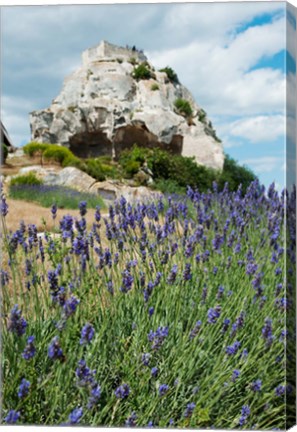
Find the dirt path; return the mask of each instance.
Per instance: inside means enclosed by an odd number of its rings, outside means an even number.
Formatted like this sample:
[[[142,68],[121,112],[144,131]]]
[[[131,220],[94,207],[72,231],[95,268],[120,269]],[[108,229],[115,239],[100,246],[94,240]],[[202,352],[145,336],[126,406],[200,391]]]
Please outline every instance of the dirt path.
[[[8,198],[7,201],[9,207],[9,211],[6,217],[6,223],[9,230],[15,231],[19,227],[19,223],[22,219],[26,224],[36,224],[39,231],[44,231],[44,226],[42,222],[43,218],[46,222],[46,229],[51,230],[53,227],[53,222],[51,213],[50,208],[46,208],[42,207],[37,204],[23,201],[19,200],[13,200]],[[79,210],[59,209],[57,213],[56,224],[58,226],[58,222],[64,215],[69,214],[75,217],[79,217]],[[87,224],[90,227],[94,221],[94,217],[95,209],[89,209],[86,216]]]

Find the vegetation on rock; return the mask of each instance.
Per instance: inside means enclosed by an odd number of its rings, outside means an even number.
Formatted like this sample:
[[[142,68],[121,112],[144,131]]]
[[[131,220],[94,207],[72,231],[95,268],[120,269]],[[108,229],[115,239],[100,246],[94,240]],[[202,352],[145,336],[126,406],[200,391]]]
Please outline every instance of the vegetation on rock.
[[[189,101],[186,100],[181,98],[179,98],[175,100],[174,105],[180,115],[182,115],[186,117],[191,117],[193,113],[193,111]]]
[[[178,77],[176,73],[171,67],[167,66],[167,67],[160,69],[160,72],[164,72],[166,73],[169,80],[173,83],[179,84],[179,80]]]

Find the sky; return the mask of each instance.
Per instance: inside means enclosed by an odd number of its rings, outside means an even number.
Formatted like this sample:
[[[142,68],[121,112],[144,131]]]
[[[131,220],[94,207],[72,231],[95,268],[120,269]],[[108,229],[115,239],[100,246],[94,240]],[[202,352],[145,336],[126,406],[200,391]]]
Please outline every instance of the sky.
[[[286,129],[286,114],[294,118],[294,100],[289,99],[294,92],[294,78],[296,71],[294,47],[290,40],[296,32],[296,19],[287,12],[286,2],[272,1],[268,2],[149,4],[85,5],[1,7],[1,71],[2,75],[1,98],[1,117],[15,145],[20,146],[30,141],[29,112],[48,107],[61,90],[64,78],[80,66],[82,51],[98,44],[103,40],[123,46],[128,45],[143,49],[149,60],[157,69],[169,65],[176,71],[180,80],[192,93],[196,101],[206,112],[223,143],[224,151],[239,162],[251,168],[266,186],[274,180],[279,188],[284,187],[285,171],[285,144],[286,136],[293,142],[296,131],[293,126]],[[288,102],[286,107],[286,83],[290,83],[293,90],[288,92]]]

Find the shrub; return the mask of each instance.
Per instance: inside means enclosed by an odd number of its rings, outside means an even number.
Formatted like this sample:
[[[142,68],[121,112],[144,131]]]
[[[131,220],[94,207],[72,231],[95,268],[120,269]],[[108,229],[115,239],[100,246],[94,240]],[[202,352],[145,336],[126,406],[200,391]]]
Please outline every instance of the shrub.
[[[234,191],[238,189],[238,188],[241,183],[243,192],[244,193],[251,182],[257,179],[257,177],[248,167],[239,165],[237,161],[236,161],[228,155],[225,155],[223,170],[220,176],[218,184],[220,189],[223,189],[226,182],[228,182],[228,186],[230,191]]]
[[[200,122],[205,123],[206,119],[206,112],[202,109],[201,109],[198,114],[198,118]],[[212,124],[211,126],[208,126],[212,128]]]
[[[142,63],[134,69],[133,73],[133,77],[137,80],[143,80],[150,79],[152,76],[152,74],[148,67],[147,68],[146,64]]]
[[[179,83],[179,81],[178,77],[176,73],[171,67],[168,66],[160,70],[160,72],[164,72],[166,73],[169,80],[174,83]]]
[[[63,167],[75,167],[83,170],[84,166],[82,161],[77,157],[72,154],[69,154],[63,159],[62,164]]]
[[[177,110],[179,114],[184,116],[189,117],[191,116],[193,112],[190,104],[187,100],[180,98],[179,98],[175,100],[174,105]]]
[[[23,185],[42,185],[43,183],[43,181],[37,178],[36,174],[32,171],[27,174],[18,176],[11,179],[10,184],[10,186]]]
[[[124,172],[126,175],[126,177],[131,178],[139,171],[141,165],[140,162],[132,160],[126,163],[124,167]]]
[[[65,147],[54,144],[50,145],[50,147],[49,145],[43,153],[44,158],[53,160],[59,163],[63,166],[64,161],[68,158],[74,157],[73,153],[67,148]]]
[[[106,177],[102,168],[102,165],[98,159],[86,159],[85,162],[83,169],[87,174],[94,178],[98,181],[103,181],[107,178]]]
[[[1,162],[4,163],[5,163],[6,160],[8,155],[8,148],[3,142],[2,145],[2,157]]]
[[[156,83],[155,83],[151,85],[151,90],[154,91],[159,90],[159,85]]]
[[[52,144],[47,143],[31,142],[27,144],[23,147],[23,149],[24,153],[31,157],[32,157],[37,154],[41,154]]]
[[[185,188],[180,186],[177,181],[170,179],[160,179],[154,182],[153,188],[162,192],[162,193],[175,194],[184,194],[185,192]]]

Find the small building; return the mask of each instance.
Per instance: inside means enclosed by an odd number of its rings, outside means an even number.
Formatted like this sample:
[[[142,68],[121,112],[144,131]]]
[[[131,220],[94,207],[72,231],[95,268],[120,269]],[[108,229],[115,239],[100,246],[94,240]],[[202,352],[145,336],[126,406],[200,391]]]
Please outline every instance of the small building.
[[[1,144],[2,143],[4,143],[8,148],[9,152],[11,152],[14,150],[14,146],[13,146],[11,138],[10,138],[8,133],[2,121],[0,121]]]

